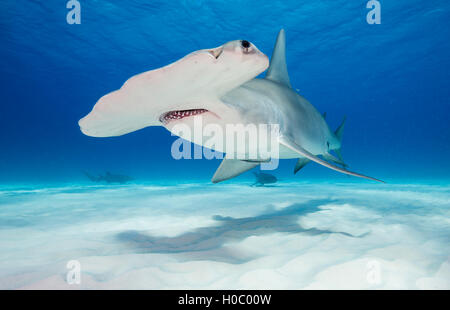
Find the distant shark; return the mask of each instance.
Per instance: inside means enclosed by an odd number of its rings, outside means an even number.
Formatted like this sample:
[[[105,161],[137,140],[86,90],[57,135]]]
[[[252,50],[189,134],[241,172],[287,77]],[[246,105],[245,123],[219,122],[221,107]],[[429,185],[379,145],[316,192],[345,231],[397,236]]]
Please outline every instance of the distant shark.
[[[112,183],[124,184],[132,180],[133,180],[133,178],[127,175],[113,174],[109,172],[107,172],[103,175],[94,176],[86,172],[84,172],[85,174],[91,181],[99,183],[100,182],[105,182],[109,184]]]
[[[251,186],[263,186],[266,184],[272,184],[277,182],[278,180],[275,176],[267,173],[259,172],[253,172],[256,178],[256,182]]]
[[[165,67],[139,74],[131,78],[118,90],[104,96],[99,100],[90,113],[79,121],[81,131],[87,135],[97,137],[119,136],[149,126],[163,126],[177,136],[176,126],[182,123],[194,129],[194,118],[201,117],[203,126],[215,123],[223,128],[228,124],[279,124],[279,131],[268,139],[275,140],[280,150],[276,157],[281,159],[298,158],[294,172],[298,171],[311,161],[342,173],[376,181],[383,182],[377,179],[347,170],[340,153],[344,121],[335,132],[331,131],[324,118],[308,101],[292,89],[287,69],[285,55],[285,33],[282,29],[278,35],[270,64],[268,58],[251,43],[245,40],[231,41],[217,48],[196,51]],[[227,154],[213,176],[212,182],[216,183],[232,178],[261,164],[269,158],[260,158],[248,160],[235,159],[234,147],[224,144],[213,149]],[[205,139],[194,136],[186,139],[203,146]],[[267,69],[266,77],[261,79],[255,77]],[[246,148],[249,152],[251,141],[245,140]],[[331,151],[335,152],[338,157],[332,156]]]

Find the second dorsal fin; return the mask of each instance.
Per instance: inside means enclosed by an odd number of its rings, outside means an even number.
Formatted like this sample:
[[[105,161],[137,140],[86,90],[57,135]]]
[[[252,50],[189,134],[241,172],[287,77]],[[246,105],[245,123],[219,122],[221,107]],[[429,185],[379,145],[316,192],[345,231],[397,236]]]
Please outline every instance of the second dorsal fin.
[[[277,37],[276,43],[274,48],[270,62],[270,66],[269,67],[265,78],[274,81],[284,85],[288,87],[291,87],[290,81],[287,69],[285,53],[285,34],[284,29],[281,29]]]

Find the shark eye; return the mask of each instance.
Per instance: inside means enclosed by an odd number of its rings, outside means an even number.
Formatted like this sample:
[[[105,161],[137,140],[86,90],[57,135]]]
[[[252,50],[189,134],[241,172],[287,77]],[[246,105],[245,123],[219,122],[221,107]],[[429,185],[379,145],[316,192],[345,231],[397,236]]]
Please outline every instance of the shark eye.
[[[245,48],[249,48],[250,46],[250,42],[246,41],[247,40],[242,40],[241,43],[242,47]]]
[[[241,46],[244,52],[244,53],[248,53],[251,52],[252,48],[251,47],[251,43],[249,41],[243,40],[241,42]]]

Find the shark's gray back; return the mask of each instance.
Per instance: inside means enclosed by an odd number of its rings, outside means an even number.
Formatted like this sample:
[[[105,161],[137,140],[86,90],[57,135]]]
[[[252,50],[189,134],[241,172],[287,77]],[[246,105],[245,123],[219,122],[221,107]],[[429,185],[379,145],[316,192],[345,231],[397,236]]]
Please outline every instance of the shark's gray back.
[[[314,107],[311,103],[297,93],[291,88],[269,79],[253,79],[226,94],[222,99],[224,103],[238,110],[247,124],[251,123],[258,124],[280,124],[280,134],[286,134],[293,138],[299,143],[307,148],[312,154],[321,154],[328,150],[328,145],[332,147],[339,143],[334,134],[329,128],[323,117]]]

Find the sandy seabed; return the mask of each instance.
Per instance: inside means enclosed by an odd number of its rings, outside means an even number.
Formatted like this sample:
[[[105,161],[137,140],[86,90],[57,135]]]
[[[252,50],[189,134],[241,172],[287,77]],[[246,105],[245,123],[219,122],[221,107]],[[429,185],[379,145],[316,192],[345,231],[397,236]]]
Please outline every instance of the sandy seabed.
[[[77,185],[43,188],[0,188],[0,288],[5,289],[450,289],[450,185],[347,183],[279,183],[270,187],[251,187],[245,182],[226,184],[179,184],[169,185],[139,184],[120,186],[97,186]],[[67,263],[74,260],[80,264],[80,284],[68,284],[67,277],[74,266]]]

